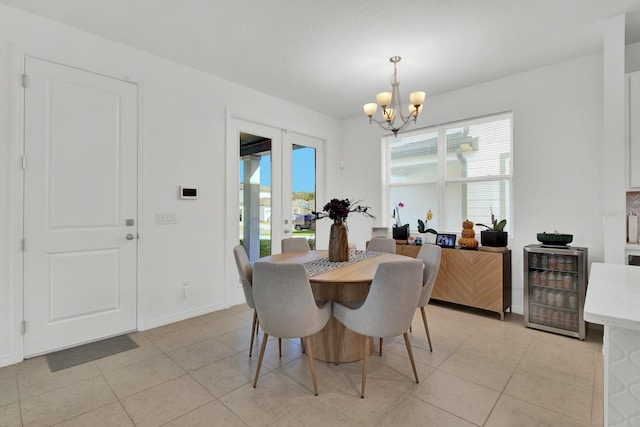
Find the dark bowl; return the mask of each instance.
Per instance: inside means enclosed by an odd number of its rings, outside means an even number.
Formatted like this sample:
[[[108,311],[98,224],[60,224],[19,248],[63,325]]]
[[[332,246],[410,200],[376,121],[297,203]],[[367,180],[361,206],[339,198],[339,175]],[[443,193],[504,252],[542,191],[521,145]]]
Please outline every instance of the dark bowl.
[[[549,233],[537,233],[537,240],[543,244],[548,245],[565,246],[570,243],[571,243],[573,239],[573,235],[569,234]]]

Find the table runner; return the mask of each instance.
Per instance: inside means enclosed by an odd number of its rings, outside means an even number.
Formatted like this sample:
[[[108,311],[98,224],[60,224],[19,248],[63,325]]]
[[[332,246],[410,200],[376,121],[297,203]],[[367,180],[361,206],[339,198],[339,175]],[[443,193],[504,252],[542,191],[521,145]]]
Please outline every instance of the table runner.
[[[304,263],[303,264],[307,274],[307,277],[311,277],[320,274],[339,268],[370,258],[384,254],[382,252],[358,250],[356,253],[356,257],[343,262],[331,262],[327,257]]]

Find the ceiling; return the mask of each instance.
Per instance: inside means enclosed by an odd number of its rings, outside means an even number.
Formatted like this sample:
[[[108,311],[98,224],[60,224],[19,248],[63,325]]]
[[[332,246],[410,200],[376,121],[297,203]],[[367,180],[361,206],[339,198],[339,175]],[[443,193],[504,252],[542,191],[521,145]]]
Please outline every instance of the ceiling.
[[[423,90],[433,95],[602,50],[604,19],[627,11],[626,44],[640,42],[640,0],[260,0],[0,0],[2,4],[33,13],[160,56],[340,119],[362,115],[362,104],[375,101],[375,93],[389,90],[389,77],[394,69],[388,59],[396,54],[403,58],[398,67],[401,94],[406,102],[410,91]]]

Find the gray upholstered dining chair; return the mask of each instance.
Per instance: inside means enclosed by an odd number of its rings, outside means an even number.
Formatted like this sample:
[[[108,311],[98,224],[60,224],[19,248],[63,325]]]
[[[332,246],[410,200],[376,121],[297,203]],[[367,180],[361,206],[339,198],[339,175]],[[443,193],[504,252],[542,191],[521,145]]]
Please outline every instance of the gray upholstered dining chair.
[[[256,387],[267,342],[269,335],[281,338],[304,338],[306,351],[309,361],[315,396],[318,392],[311,340],[310,336],[322,330],[329,320],[332,313],[332,306],[330,302],[325,302],[319,307],[315,300],[303,264],[284,263],[258,262],[254,264],[253,287],[253,297],[264,335],[254,381],[253,386]]]
[[[249,357],[252,357],[252,354],[254,339],[258,333],[259,325],[259,321],[255,307],[252,290],[252,283],[253,269],[251,265],[245,249],[241,244],[234,247],[233,251],[245,298],[245,301],[248,306],[254,310],[253,320],[252,324],[250,345],[249,352]],[[279,341],[280,353],[281,355],[281,341]]]
[[[309,251],[310,249],[307,239],[303,238],[285,238],[281,240],[281,249],[282,253],[300,251]]]
[[[396,243],[394,239],[390,238],[373,237],[369,242],[366,250],[369,251],[384,252],[396,254]]]
[[[441,259],[442,250],[440,246],[432,244],[427,244],[422,246],[416,258],[422,260],[424,264],[423,277],[423,284],[421,294],[418,301],[417,307],[420,308],[429,346],[430,351],[432,351],[432,344],[426,314],[425,307],[428,305],[439,270]],[[379,355],[382,355],[383,339],[382,336],[379,341]]]
[[[356,308],[334,302],[333,314],[335,318],[348,328],[360,334],[365,336],[365,347],[363,363],[361,397],[364,398],[369,354],[371,350],[371,337],[387,337],[403,335],[416,382],[419,382],[408,333],[422,286],[422,273],[424,266],[421,260],[393,261],[380,263],[376,271],[368,296],[360,306]]]
[[[424,264],[423,277],[423,284],[421,294],[418,301],[417,307],[420,308],[430,350],[432,352],[432,345],[427,320],[425,308],[429,302],[433,289],[439,270],[441,260],[442,250],[440,246],[432,244],[427,244],[422,246],[416,258],[422,260]]]

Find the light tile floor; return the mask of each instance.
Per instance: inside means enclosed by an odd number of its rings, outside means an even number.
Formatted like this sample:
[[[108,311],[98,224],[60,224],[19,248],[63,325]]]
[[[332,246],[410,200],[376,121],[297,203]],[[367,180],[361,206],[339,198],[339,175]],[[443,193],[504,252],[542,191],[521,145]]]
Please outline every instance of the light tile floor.
[[[319,396],[313,396],[308,362],[297,340],[284,340],[282,357],[278,357],[276,340],[269,342],[257,388],[252,387],[262,333],[256,345],[252,359],[248,357],[251,310],[243,305],[147,331],[131,334],[139,348],[51,374],[42,356],[0,369],[0,426],[257,426],[266,425],[371,426],[573,426],[602,425],[603,411],[602,330],[591,324],[586,341],[525,328],[522,316],[507,314],[504,323],[494,315],[432,302],[427,309],[434,350],[430,353],[418,310],[414,318],[411,339],[421,383],[414,382],[403,338],[385,339],[383,356],[371,355],[365,400],[359,397],[362,364],[358,362],[339,364],[316,362]]]

